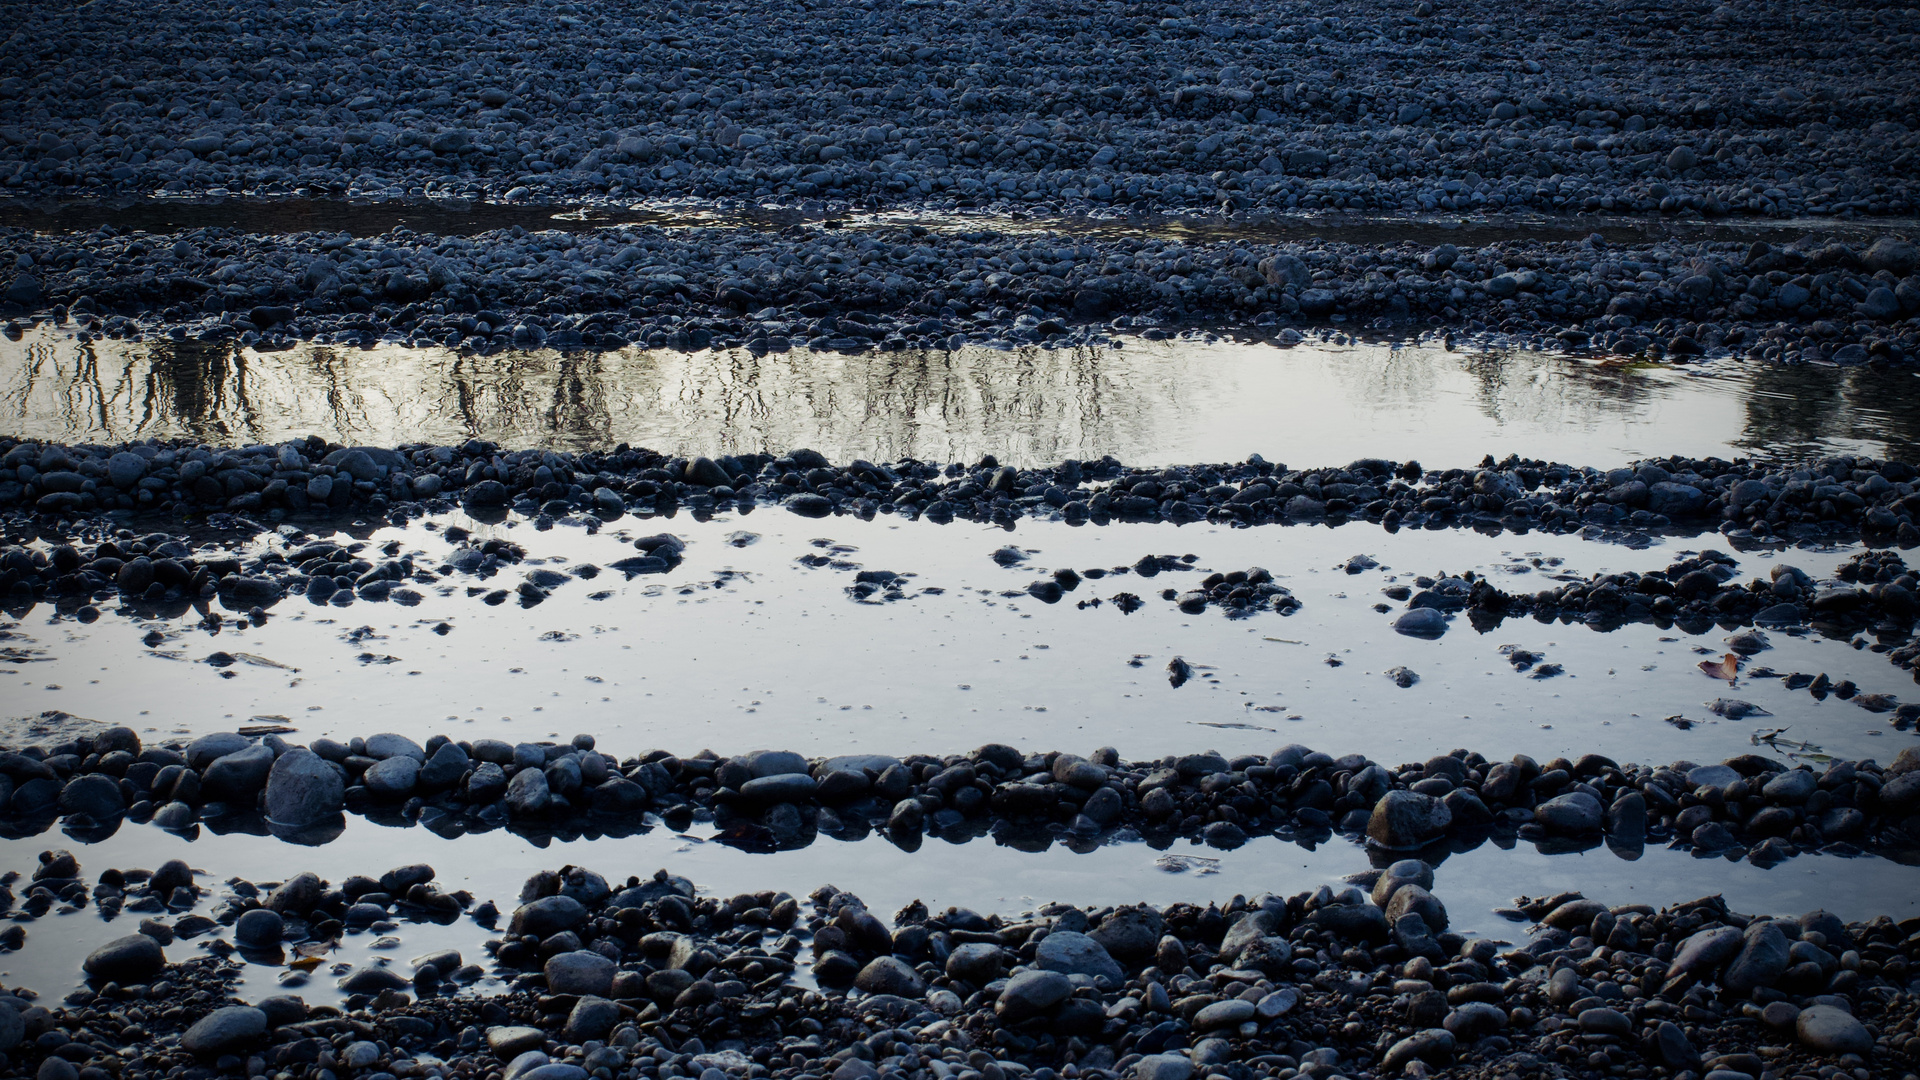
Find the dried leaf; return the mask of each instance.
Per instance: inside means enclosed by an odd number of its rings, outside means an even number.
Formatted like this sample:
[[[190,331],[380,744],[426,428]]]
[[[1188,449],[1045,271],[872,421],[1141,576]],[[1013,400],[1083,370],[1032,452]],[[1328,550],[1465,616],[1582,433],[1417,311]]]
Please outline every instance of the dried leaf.
[[[1698,667],[1709,677],[1727,680],[1730,684],[1737,680],[1739,659],[1736,653],[1726,653],[1721,660],[1713,661],[1700,661]]]
[[[287,966],[292,969],[304,972],[311,972],[321,966],[324,961],[319,956],[307,956],[290,961]]]

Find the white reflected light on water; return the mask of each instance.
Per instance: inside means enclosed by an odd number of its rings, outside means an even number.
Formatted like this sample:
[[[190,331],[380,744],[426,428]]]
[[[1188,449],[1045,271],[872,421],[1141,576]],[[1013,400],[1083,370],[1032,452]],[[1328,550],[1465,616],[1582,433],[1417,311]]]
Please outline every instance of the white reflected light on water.
[[[1778,368],[1725,362],[1694,367],[1613,366],[1536,353],[1454,351],[1436,345],[1300,344],[1129,340],[1120,346],[835,352],[668,351],[463,353],[443,348],[299,346],[267,353],[214,342],[79,342],[43,326],[17,342],[0,342],[0,431],[40,439],[92,442],[155,436],[243,444],[317,435],[346,443],[460,442],[475,436],[510,446],[605,448],[621,441],[679,455],[817,449],[832,459],[974,461],[987,453],[1020,466],[1112,455],[1132,465],[1235,461],[1254,453],[1299,467],[1339,464],[1361,457],[1417,458],[1432,466],[1461,466],[1510,453],[1604,467],[1647,456],[1909,451],[1920,432],[1920,381],[1906,374]]]
[[[197,869],[208,892],[196,910],[210,913],[226,891],[219,883],[235,877],[264,885],[310,870],[333,882],[418,861],[435,866],[442,891],[464,889],[510,913],[525,879],[536,872],[580,864],[616,882],[662,868],[690,879],[707,896],[780,889],[800,897],[827,883],[854,893],[883,918],[919,899],[935,911],[954,905],[1013,917],[1053,900],[1091,908],[1119,904],[1226,903],[1233,895],[1294,894],[1369,868],[1369,854],[1351,840],[1337,837],[1310,848],[1267,836],[1229,852],[1178,841],[1164,851],[1140,842],[1116,842],[1077,852],[1057,843],[1043,852],[1022,851],[982,837],[960,845],[929,837],[918,851],[905,851],[877,837],[850,843],[824,838],[803,849],[765,854],[744,852],[704,837],[657,828],[637,835],[538,842],[509,832],[448,839],[421,828],[393,829],[350,818],[344,836],[323,848],[303,848],[240,832],[189,840],[149,826],[126,826],[104,842],[81,846],[57,835],[0,845],[0,871],[30,872],[44,846],[73,849],[90,880],[106,868],[151,868],[178,857]],[[1603,846],[1578,854],[1545,855],[1524,842],[1509,851],[1488,843],[1439,863],[1434,892],[1447,906],[1454,929],[1469,936],[1522,941],[1525,928],[1492,914],[1520,892],[1543,896],[1571,888],[1612,904],[1645,903],[1659,907],[1718,893],[1742,913],[1793,915],[1823,907],[1848,920],[1912,916],[1920,906],[1911,888],[1912,869],[1885,860],[1803,855],[1771,869],[1655,847],[1625,861]],[[29,922],[26,948],[0,959],[0,979],[57,994],[78,983],[80,961],[98,944],[131,930],[138,917],[126,914],[107,923],[90,911]],[[327,963],[362,963],[384,956],[397,962],[438,949],[457,948],[469,962],[487,962],[480,943],[495,935],[464,918],[448,926],[405,922],[389,933],[349,933]],[[249,962],[236,993],[250,1001],[293,989],[315,1003],[338,999],[326,968],[293,988],[278,982],[284,969],[273,963]],[[170,960],[187,959],[213,938],[232,938],[223,926],[206,937],[168,947]],[[475,843],[487,845],[487,858],[472,858]],[[490,981],[475,988],[482,993],[503,989]]]

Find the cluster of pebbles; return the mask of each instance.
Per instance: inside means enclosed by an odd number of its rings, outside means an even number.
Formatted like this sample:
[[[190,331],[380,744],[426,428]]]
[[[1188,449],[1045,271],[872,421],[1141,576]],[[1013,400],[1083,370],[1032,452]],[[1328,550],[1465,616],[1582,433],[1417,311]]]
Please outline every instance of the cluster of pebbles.
[[[724,842],[759,852],[804,847],[822,835],[851,840],[876,831],[911,851],[929,834],[957,841],[990,834],[1000,843],[1043,850],[1058,841],[1087,848],[1119,832],[1167,844],[1183,836],[1229,850],[1265,834],[1313,844],[1340,830],[1385,850],[1446,852],[1524,839],[1550,850],[1586,850],[1607,844],[1627,854],[1663,842],[1770,866],[1804,851],[1908,857],[1920,846],[1920,750],[1907,748],[1889,766],[1868,760],[1789,767],[1770,757],[1747,753],[1717,764],[1623,765],[1599,754],[1540,763],[1522,754],[1500,763],[1464,750],[1390,768],[1358,753],[1337,758],[1294,743],[1267,755],[1191,754],[1127,763],[1116,752],[1031,754],[993,743],[967,754],[809,758],[787,751],[679,757],[663,749],[624,759],[599,751],[588,734],[562,744],[430,738],[424,746],[396,733],[296,746],[275,735],[212,734],[184,744],[146,745],[127,727],[59,743],[0,751],[0,820],[8,836],[34,835],[59,823],[73,835],[102,838],[129,821],[176,830],[248,831],[315,843],[341,834],[346,811],[394,824],[417,823],[449,837],[507,827],[531,835],[630,834],[660,823],[677,831],[707,821]]]
[[[1014,917],[912,903],[884,922],[854,894],[825,885],[804,899],[778,891],[709,897],[665,871],[618,881],[574,865],[529,878],[502,929],[500,909],[458,893],[448,900],[490,931],[484,966],[446,948],[401,965],[353,967],[340,977],[341,1005],[311,1004],[289,992],[248,1003],[229,996],[239,959],[268,964],[286,944],[334,946],[343,935],[423,917],[403,898],[428,888],[434,869],[416,865],[333,884],[307,873],[279,883],[232,879],[210,917],[190,912],[199,891],[185,865],[102,873],[96,905],[123,893],[145,903],[161,877],[180,878],[159,913],[87,956],[87,984],[50,1009],[25,989],[0,993],[0,1068],[39,1080],[280,1075],[288,1077],[500,1077],[504,1080],[996,1080],[1293,1080],[1297,1078],[1657,1076],[1757,1080],[1912,1076],[1917,1002],[1909,979],[1920,952],[1908,925],[1885,916],[1850,924],[1823,910],[1785,918],[1736,914],[1717,896],[1658,910],[1644,904],[1613,905],[1575,893],[1520,899],[1504,914],[1526,925],[1522,943],[1452,929],[1430,863],[1381,855],[1381,868],[1292,896],[1237,896],[1224,905],[1048,906]],[[87,886],[72,855],[48,851],[30,886],[42,909],[75,891],[83,908]],[[210,955],[183,963],[166,955],[187,925]],[[491,997],[458,993],[490,967],[509,989]]]
[[[621,445],[607,451],[506,450],[477,438],[461,445],[345,446],[312,436],[279,444],[229,447],[152,439],[114,445],[60,445],[0,437],[0,511],[69,530],[109,514],[232,515],[238,520],[376,513],[402,518],[459,508],[484,515],[514,510],[546,524],[570,516],[590,520],[780,505],[802,517],[890,514],[942,524],[958,519],[1003,524],[1032,516],[1079,524],[1136,521],[1244,525],[1370,521],[1392,528],[1464,527],[1610,534],[1719,530],[1737,538],[1799,542],[1865,538],[1909,547],[1920,543],[1920,471],[1904,462],[1849,455],[1796,464],[1672,456],[1605,471],[1510,456],[1469,469],[1424,469],[1419,463],[1360,458],[1343,468],[1292,469],[1255,455],[1243,462],[1154,468],[1128,467],[1110,457],[1021,470],[987,456],[971,466],[906,460],[882,466],[862,460],[836,467],[815,450],[689,459]],[[61,579],[63,592],[99,590],[125,569],[80,571],[88,561],[76,553],[55,570],[46,551],[8,553],[6,588],[39,593]],[[278,571],[257,562],[210,576],[257,579]]]
[[[101,10],[15,27],[0,69],[0,187],[25,195],[326,191],[353,195],[857,202],[868,205],[1054,205],[1090,208],[1587,212],[1605,210],[1723,215],[1904,215],[1920,204],[1910,166],[1920,122],[1903,70],[1917,26],[1908,9],[1854,5],[1816,28],[1799,12],[1741,0],[1696,13],[1650,12],[1632,5],[1429,4],[1393,10],[1356,2],[1249,9],[1207,0],[1179,5],[1026,3],[965,10],[923,3],[673,2],[643,18],[583,6],[439,5],[402,12],[361,0],[324,8],[232,9],[194,1],[156,9],[135,29]]]
[[[14,265],[0,267],[0,313],[54,317],[88,339],[162,337],[268,345],[297,339],[351,346],[388,342],[468,350],[670,348],[954,349],[967,344],[1072,346],[1196,325],[1248,327],[1286,342],[1300,339],[1297,326],[1328,323],[1403,334],[1435,327],[1517,343],[1677,360],[1729,354],[1788,363],[1903,363],[1920,356],[1920,248],[1899,237],[1824,242],[1811,233],[1792,243],[1705,241],[1506,240],[1479,246],[1267,240],[1201,241],[1143,235],[1123,239],[1020,232],[930,230],[922,225],[868,225],[838,229],[610,229],[591,234],[516,229],[467,237],[395,231],[374,238],[315,232],[265,236],[211,228],[166,235],[101,228],[81,233],[0,232]]]
[[[1540,623],[1580,623],[1603,632],[1633,622],[1703,634],[1716,625],[1731,629],[1753,626],[1789,630],[1809,627],[1839,638],[1867,630],[1902,644],[1881,647],[1899,667],[1912,668],[1914,655],[1904,645],[1920,612],[1920,583],[1896,552],[1862,551],[1838,566],[1832,579],[1818,580],[1791,564],[1774,564],[1767,578],[1739,582],[1735,559],[1711,548],[1656,570],[1604,573],[1532,593],[1507,593],[1488,576],[1475,574],[1424,576],[1382,588],[1382,595],[1406,604],[1395,625],[1404,633],[1427,636],[1435,629],[1434,615],[1465,613],[1477,632],[1490,632],[1507,619],[1529,618]],[[1732,648],[1744,658],[1770,647],[1764,632],[1737,635]]]

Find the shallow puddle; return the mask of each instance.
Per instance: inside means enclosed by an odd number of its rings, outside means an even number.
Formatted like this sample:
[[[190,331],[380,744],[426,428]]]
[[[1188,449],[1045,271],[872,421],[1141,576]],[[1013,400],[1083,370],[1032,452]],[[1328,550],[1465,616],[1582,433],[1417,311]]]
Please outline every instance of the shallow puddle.
[[[627,350],[607,353],[501,352],[482,356],[443,349],[301,345],[268,353],[219,342],[91,342],[43,327],[14,342],[0,341],[0,430],[33,438],[87,443],[156,436],[243,444],[317,435],[351,444],[456,443],[475,436],[513,447],[605,448],[622,441],[672,454],[819,451],[832,459],[973,461],[988,453],[1022,468],[1111,454],[1130,465],[1239,461],[1252,452],[1299,469],[1379,456],[1451,468],[1509,454],[1606,467],[1654,455],[1797,456],[1837,452],[1911,458],[1920,441],[1920,377],[1906,372],[1775,367],[1731,362],[1633,366],[1521,351],[1458,351],[1436,344],[1309,341],[1290,346],[1261,342],[1129,339],[1105,345],[845,353]]]
[[[1295,894],[1364,870],[1376,862],[1362,846],[1340,837],[1309,847],[1265,836],[1231,852],[1180,841],[1165,849],[1120,839],[1082,850],[1057,844],[1039,853],[980,840],[958,846],[932,838],[912,853],[877,838],[854,842],[824,840],[800,851],[752,854],[713,841],[707,827],[680,834],[659,827],[638,835],[541,842],[506,833],[452,840],[419,828],[398,830],[350,818],[345,835],[325,848],[300,848],[246,833],[204,834],[196,842],[147,826],[128,826],[105,842],[83,846],[57,836],[0,845],[0,870],[30,871],[44,846],[64,846],[75,853],[88,880],[109,867],[151,869],[166,859],[181,858],[200,872],[196,882],[207,892],[193,911],[208,916],[229,893],[229,879],[269,884],[306,870],[333,881],[418,861],[434,866],[442,891],[465,890],[510,912],[524,880],[535,872],[580,864],[616,882],[660,868],[692,880],[704,896],[779,889],[803,897],[825,883],[853,892],[883,919],[917,899],[936,911],[952,905],[1011,916],[1057,901],[1089,908],[1118,904],[1224,903],[1235,895]],[[1523,842],[1510,851],[1488,843],[1441,862],[1434,886],[1458,933],[1510,942],[1525,941],[1525,926],[1494,914],[1521,892],[1539,896],[1575,889],[1612,904],[1647,903],[1657,907],[1721,893],[1735,912],[1796,914],[1823,907],[1850,921],[1888,914],[1899,920],[1920,912],[1911,884],[1913,869],[1878,859],[1804,855],[1772,869],[1653,847],[1628,860],[1603,846],[1580,854],[1545,855]],[[406,972],[409,958],[442,949],[457,949],[468,963],[489,963],[481,943],[500,935],[463,918],[450,924],[403,922],[390,929],[349,933],[310,976],[290,974],[282,959],[249,955],[236,993],[250,1000],[292,991],[315,1003],[339,1001],[336,966],[385,961]],[[128,912],[109,922],[90,909],[28,921],[26,946],[0,958],[0,979],[57,996],[78,983],[80,960],[102,942],[131,931],[141,916]],[[214,940],[232,941],[229,926],[166,948],[170,961],[189,959]],[[474,993],[500,992],[505,984],[492,977],[471,986]],[[474,858],[475,844],[486,844],[486,858]]]
[[[1481,633],[1462,615],[1435,641],[1394,633],[1402,603],[1382,591],[1424,575],[1472,571],[1517,594],[1604,572],[1662,568],[1723,538],[1654,536],[1633,547],[1562,536],[1310,526],[984,524],[802,517],[768,506],[747,513],[559,521],[450,515],[401,526],[298,522],[255,536],[195,525],[195,537],[258,553],[327,537],[438,568],[456,528],[520,545],[528,557],[485,577],[454,571],[402,602],[279,600],[256,626],[238,612],[124,603],[84,623],[74,605],[41,605],[0,619],[0,742],[44,742],[91,721],[129,724],[150,743],[254,724],[291,728],[290,741],[396,733],[536,741],[590,733],[613,755],[779,747],[809,753],[959,753],[989,741],[1085,753],[1109,744],[1133,760],[1198,750],[1264,754],[1290,742],[1397,764],[1464,747],[1492,757],[1600,754],[1649,765],[1758,752],[1792,763],[1834,757],[1891,760],[1915,735],[1848,701],[1814,696],[1753,672],[1821,674],[1896,698],[1909,682],[1869,638],[1778,632],[1733,685],[1702,674],[1699,661],[1726,653],[1728,628],[1592,627],[1514,619]],[[974,460],[988,452],[1019,466],[1109,454],[1140,464],[1235,460],[1254,452],[1303,467],[1377,455],[1461,466],[1511,453],[1607,466],[1654,454],[1791,456],[1837,451],[1910,458],[1920,429],[1920,381],[1904,374],[1744,366],[1616,367],[1530,353],[1465,353],[1427,345],[1130,340],[1121,345],[863,354],[627,351],[596,356],[303,346],[272,353],[207,344],[78,342],[43,329],[0,348],[0,429],[71,442],[162,436],[245,444],[311,434],[372,445],[482,437],[515,446],[604,447],[623,440],[681,454],[817,448],[832,458]],[[888,913],[915,899],[1015,914],[1048,901],[1161,904],[1300,890],[1367,868],[1370,854],[1345,837],[1306,847],[1269,835],[1229,852],[1180,841],[1164,850],[1117,832],[1098,842],[927,839],[911,852],[877,838],[765,854],[657,826],[623,836],[455,835],[350,815],[339,839],[314,849],[205,824],[188,837],[129,823],[93,844],[55,830],[0,843],[0,870],[29,871],[39,850],[72,847],[88,876],[180,857],[204,871],[209,913],[232,876],[270,882],[309,869],[333,880],[421,860],[439,868],[441,885],[511,906],[528,874],[574,862],[617,879],[665,867],[716,894],[840,885]],[[1674,903],[1718,891],[1739,911],[1915,915],[1910,869],[1887,860],[1807,853],[1770,869],[1663,849],[1555,854],[1488,843],[1445,860],[1437,889],[1463,931],[1511,940],[1522,930],[1492,914],[1517,894],[1579,889],[1612,902]],[[135,925],[83,911],[28,922],[26,948],[0,959],[0,980],[63,993],[87,950]],[[350,936],[297,991],[332,1001],[333,966],[456,948],[475,961],[489,933],[465,920]],[[1267,568],[1301,606],[1234,619],[1174,602],[1208,572]],[[1859,548],[1734,552],[1741,582],[1787,562],[1823,579]],[[665,573],[625,574],[637,539],[664,531],[685,541],[684,559]],[[243,996],[281,992],[284,965],[249,963]],[[1081,578],[1056,604],[1026,591],[1064,568]],[[547,596],[523,607],[515,587],[537,578]],[[197,954],[205,937],[168,948],[174,960]]]
[[[256,234],[331,232],[370,237],[398,228],[439,235],[469,235],[514,228],[579,232],[626,226],[776,230],[798,225],[824,228],[914,225],[933,231],[1064,235],[1103,239],[1150,238],[1193,243],[1323,241],[1376,245],[1402,243],[1474,245],[1518,241],[1574,241],[1598,234],[1611,244],[1719,240],[1789,243],[1810,235],[1868,237],[1913,227],[1911,219],[1805,219],[1713,220],[1646,215],[1489,215],[1466,218],[1445,215],[1379,216],[1343,213],[1164,215],[1030,213],[1017,215],[964,211],[865,212],[814,204],[792,207],[687,202],[620,205],[493,203],[457,199],[417,200],[361,200],[317,197],[265,198],[243,196],[217,199],[142,198],[136,199],[0,200],[0,226],[52,233],[84,231],[104,226],[155,233],[221,228]]]
[[[953,753],[990,741],[1083,753],[1110,744],[1131,760],[1210,747],[1232,756],[1293,743],[1399,763],[1463,747],[1491,756],[1599,753],[1644,764],[1718,760],[1751,749],[1755,732],[1779,728],[1834,755],[1889,760],[1912,738],[1879,714],[1765,679],[1728,683],[1703,675],[1697,662],[1725,654],[1728,632],[1630,625],[1611,632],[1520,618],[1479,634],[1463,616],[1438,641],[1401,636],[1390,625],[1403,606],[1381,592],[1421,575],[1477,571],[1511,592],[1553,588],[1563,576],[1661,568],[1715,539],[1662,541],[1641,551],[1564,536],[1487,536],[1464,530],[1389,534],[1372,526],[1235,529],[1212,525],[1081,527],[1027,521],[1010,531],[970,524],[801,518],[776,508],[709,519],[621,519],[591,534],[582,525],[445,521],[524,546],[529,559],[485,579],[453,572],[414,603],[279,601],[262,627],[230,618],[211,631],[195,608],[110,610],[92,625],[43,605],[5,628],[14,662],[0,668],[14,717],[54,710],[136,728],[147,738],[199,734],[249,723],[287,723],[300,741],[377,733],[537,740],[591,733],[614,755],[776,747],[811,753]],[[1910,677],[1852,641],[1778,633],[1752,664],[1855,681],[1864,691],[1897,694]],[[1165,592],[1192,589],[1205,572],[1268,568],[1302,605],[1294,615],[1187,614]],[[1130,568],[1144,556],[1172,556],[1184,569],[1089,578],[1052,605],[1025,592],[1054,571]],[[613,565],[635,553],[630,540],[666,531],[686,542],[685,561],[668,573],[627,577]],[[439,520],[365,536],[431,568],[450,550]],[[1766,576],[1777,561],[1825,578],[1854,549],[1741,554],[1739,580]],[[1717,698],[1740,698],[1770,714],[1728,721],[1706,709]],[[513,599],[517,585],[544,574],[552,595],[530,609]],[[910,575],[862,598],[854,590],[861,570]],[[1537,665],[1519,672],[1502,647],[1539,653]],[[1380,566],[1350,575],[1347,560],[1364,553]],[[1168,673],[1176,656],[1194,671],[1181,686]],[[308,539],[270,535],[262,543],[285,550]],[[1418,679],[1404,688],[1391,675],[1405,667]],[[1141,602],[1127,615],[1121,593]]]

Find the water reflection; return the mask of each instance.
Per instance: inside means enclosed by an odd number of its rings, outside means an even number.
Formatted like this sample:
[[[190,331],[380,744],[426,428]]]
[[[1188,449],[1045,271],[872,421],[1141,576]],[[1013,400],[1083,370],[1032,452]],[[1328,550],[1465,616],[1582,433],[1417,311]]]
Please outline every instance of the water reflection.
[[[1879,447],[1885,456],[1911,462],[1920,448],[1920,376],[1910,371],[1767,366],[1752,371],[1745,390],[1746,430],[1741,446],[1759,452],[1813,450],[1834,444],[1865,442]]]
[[[1424,346],[1131,342],[1122,347],[843,353],[719,351],[505,352],[482,356],[441,349],[307,345],[263,353],[219,341],[80,342],[44,329],[0,348],[0,429],[33,438],[99,442],[153,436],[231,443],[269,442],[316,433],[338,441],[386,444],[483,438],[514,446],[602,447],[623,441],[679,453],[773,452],[809,445],[835,458],[973,460],[986,453],[1021,465],[1111,454],[1136,464],[1236,460],[1254,452],[1302,466],[1376,455],[1455,465],[1509,452],[1596,465],[1656,454],[1796,455],[1833,450],[1910,456],[1920,442],[1920,380],[1908,373],[1720,364],[1681,369],[1601,365],[1528,352],[1459,352]]]
[[[588,205],[477,202],[465,199],[363,200],[316,197],[221,197],[205,199],[157,198],[42,200],[0,199],[0,226],[49,233],[85,231],[101,227],[166,234],[212,227],[266,235],[323,232],[368,237],[403,228],[430,235],[472,235],[513,228],[578,232],[624,227],[746,229],[772,232],[795,225],[862,228],[911,225],[946,233],[985,231],[1119,240],[1147,238],[1187,243],[1282,242],[1316,239],[1361,244],[1482,245],[1503,242],[1573,241],[1597,234],[1613,245],[1638,245],[1656,240],[1794,243],[1815,234],[1871,243],[1879,234],[1912,229],[1913,219],[1691,220],[1662,215],[1397,215],[1377,217],[1352,213],[1122,214],[952,212],[927,210],[871,211],[690,202]]]

